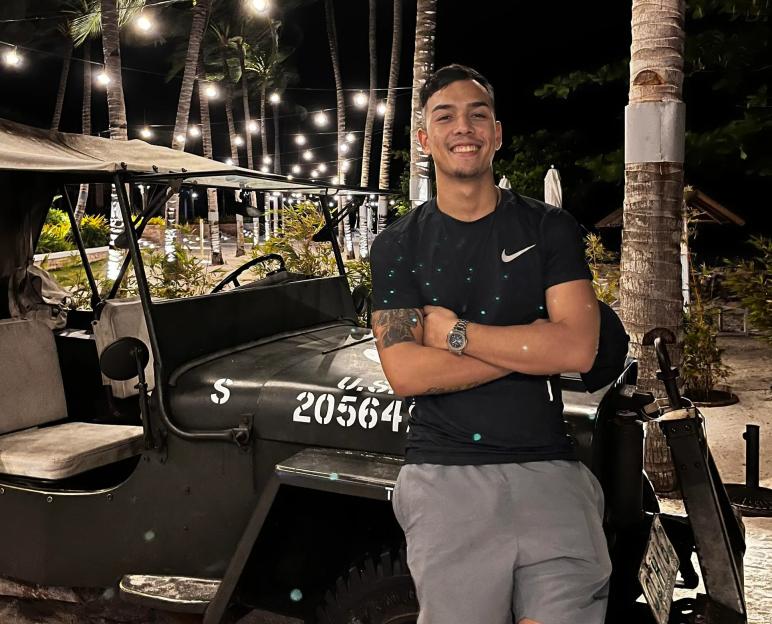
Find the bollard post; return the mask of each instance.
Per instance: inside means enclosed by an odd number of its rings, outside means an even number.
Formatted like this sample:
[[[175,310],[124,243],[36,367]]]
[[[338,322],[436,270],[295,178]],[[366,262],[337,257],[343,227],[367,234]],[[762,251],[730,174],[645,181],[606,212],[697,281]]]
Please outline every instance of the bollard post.
[[[746,442],[746,486],[756,488],[759,486],[760,470],[760,429],[759,425],[747,424],[745,433],[742,435]]]

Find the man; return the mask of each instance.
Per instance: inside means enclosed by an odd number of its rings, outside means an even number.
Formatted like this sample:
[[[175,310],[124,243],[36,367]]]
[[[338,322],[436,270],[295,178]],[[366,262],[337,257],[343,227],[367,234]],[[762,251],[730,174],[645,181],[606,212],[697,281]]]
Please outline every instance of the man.
[[[373,327],[384,372],[396,393],[415,398],[403,468],[394,491],[394,511],[407,537],[408,564],[415,581],[421,610],[418,624],[509,624],[513,620],[520,624],[602,624],[605,614],[610,563],[602,526],[602,491],[595,477],[577,460],[564,430],[559,374],[566,371],[587,371],[592,366],[598,345],[599,313],[578,227],[567,212],[495,187],[491,162],[502,141],[501,124],[495,120],[493,89],[485,78],[470,68],[453,64],[434,73],[420,92],[425,122],[417,137],[435,164],[437,195],[386,229],[372,244]]]

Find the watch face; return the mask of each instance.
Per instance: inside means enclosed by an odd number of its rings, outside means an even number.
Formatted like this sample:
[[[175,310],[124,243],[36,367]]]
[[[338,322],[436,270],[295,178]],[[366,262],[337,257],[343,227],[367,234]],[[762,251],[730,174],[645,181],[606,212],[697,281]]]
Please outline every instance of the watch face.
[[[459,332],[452,332],[449,336],[448,341],[450,348],[458,350],[462,349],[465,345],[465,340],[463,335]]]

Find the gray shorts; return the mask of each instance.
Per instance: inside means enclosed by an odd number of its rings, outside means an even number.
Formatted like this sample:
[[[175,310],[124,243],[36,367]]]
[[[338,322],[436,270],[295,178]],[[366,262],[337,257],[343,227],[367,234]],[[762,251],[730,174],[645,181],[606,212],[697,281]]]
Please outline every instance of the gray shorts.
[[[541,461],[536,462],[463,466],[448,466],[432,464],[408,464],[400,471],[393,497],[394,512],[407,537],[408,565],[416,585],[420,609],[418,624],[510,624],[528,618],[544,624],[603,624],[605,615],[611,566],[602,525],[603,494],[597,479],[580,461]]]

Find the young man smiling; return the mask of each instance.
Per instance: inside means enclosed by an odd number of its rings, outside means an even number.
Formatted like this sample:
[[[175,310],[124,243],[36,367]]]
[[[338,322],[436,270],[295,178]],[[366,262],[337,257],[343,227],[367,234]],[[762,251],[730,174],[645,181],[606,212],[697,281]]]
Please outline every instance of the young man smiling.
[[[435,164],[437,195],[385,230],[372,245],[374,330],[384,371],[396,393],[415,398],[403,468],[394,491],[394,511],[407,537],[409,566],[415,581],[420,605],[419,624],[511,624],[513,616],[518,624],[602,624],[605,613],[610,563],[602,527],[602,493],[596,478],[575,457],[563,426],[559,373],[588,370],[592,366],[598,345],[599,312],[576,221],[564,211],[495,187],[491,162],[502,141],[501,125],[495,118],[493,89],[485,78],[470,68],[452,64],[434,73],[420,92],[425,122],[417,137]]]

